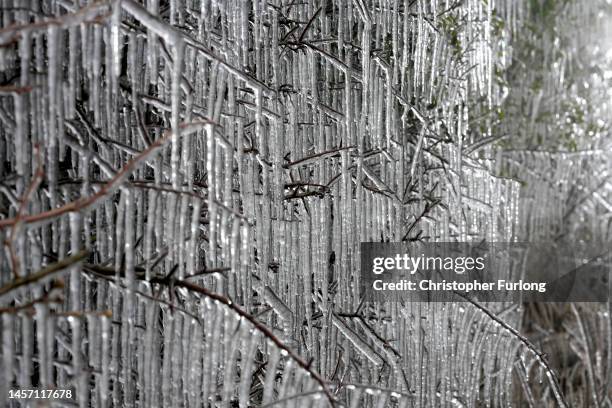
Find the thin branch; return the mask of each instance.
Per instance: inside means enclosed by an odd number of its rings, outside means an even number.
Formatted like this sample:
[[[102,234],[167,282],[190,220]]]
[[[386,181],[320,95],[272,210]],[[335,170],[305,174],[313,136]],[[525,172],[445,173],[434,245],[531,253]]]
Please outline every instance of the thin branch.
[[[453,292],[458,296],[467,301],[494,321],[516,338],[528,349],[532,352],[538,361],[543,366],[550,384],[553,389],[555,398],[559,406],[563,408],[570,408],[563,394],[556,375],[554,371],[550,366],[546,359],[546,356],[540,351],[526,338],[515,329],[481,304],[458,292]]]
[[[5,285],[0,288],[0,299],[4,296],[19,288],[47,279],[61,272],[86,258],[88,255],[88,251],[81,251],[76,254],[61,260],[42,269],[38,272],[16,279]]]
[[[152,143],[148,148],[128,161],[114,177],[101,187],[99,191],[91,196],[82,198],[68,203],[60,207],[36,214],[25,216],[20,220],[13,218],[0,220],[0,228],[14,225],[19,221],[28,224],[35,223],[42,225],[49,223],[55,218],[70,212],[76,212],[85,210],[95,205],[100,200],[111,194],[118,189],[121,185],[137,167],[140,163],[146,160],[162,148],[172,137],[172,132],[167,132],[165,136]],[[182,130],[181,136],[189,134],[201,129],[206,126],[211,126],[215,123],[207,121],[199,121],[181,125]]]
[[[209,298],[218,301],[252,324],[260,332],[282,350],[303,369],[308,372],[311,377],[321,386],[322,390],[332,407],[336,407],[336,401],[327,387],[326,381],[316,372],[312,370],[311,365],[298,356],[291,348],[287,346],[273,334],[271,330],[260,322],[229,299],[208,289],[183,280],[172,280],[174,287],[181,287]],[[163,284],[169,284],[164,280],[154,280],[151,282]]]
[[[61,304],[63,300],[59,293],[57,293],[56,289],[62,289],[64,286],[62,282],[58,281],[54,281],[53,286],[49,292],[44,293],[44,295],[38,298],[24,304],[16,306],[10,307],[0,308],[0,314],[15,314],[24,311],[33,309],[35,305],[43,303],[50,304]]]
[[[315,20],[322,10],[322,7],[319,7],[312,17],[310,19],[302,31],[298,40],[298,42],[302,42],[309,29],[314,22]]]

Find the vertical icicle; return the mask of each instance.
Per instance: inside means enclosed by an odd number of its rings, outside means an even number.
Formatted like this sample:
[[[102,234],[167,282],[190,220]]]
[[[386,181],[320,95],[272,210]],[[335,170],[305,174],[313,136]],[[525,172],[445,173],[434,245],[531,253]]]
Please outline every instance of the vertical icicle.
[[[207,256],[208,260],[207,265],[213,267],[216,263],[217,231],[217,224],[216,185],[217,187],[215,170],[216,170],[215,164],[216,148],[214,129],[211,125],[206,128],[206,165],[208,189],[208,202],[209,224],[209,248]]]
[[[171,140],[172,144],[171,153],[171,181],[174,188],[178,187],[180,181],[179,177],[180,157],[180,130],[179,126],[180,118],[180,85],[182,77],[183,58],[185,51],[185,43],[181,40],[177,40],[174,49],[174,65],[172,68],[171,93],[171,128],[172,136]]]
[[[8,395],[8,391],[13,388],[15,361],[14,357],[15,353],[14,337],[15,333],[14,322],[14,315],[5,312],[2,316],[2,355],[3,367],[2,372],[0,375],[0,389],[1,395]]]
[[[136,297],[134,292],[136,288],[135,277],[135,228],[134,221],[135,217],[134,210],[134,199],[132,190],[126,188],[122,190],[122,196],[125,196],[125,219],[125,278],[126,292],[124,296],[124,303],[122,320],[124,325],[123,330],[126,340],[122,355],[124,355],[124,362],[123,366],[125,382],[125,400],[126,406],[132,406],[136,397],[131,373],[133,372],[132,364],[133,360],[134,336],[135,336],[134,329],[136,314]]]
[[[108,403],[109,377],[109,365],[110,351],[109,347],[110,343],[110,326],[111,322],[109,316],[103,315],[101,318],[101,337],[102,347],[101,354],[102,358],[101,365],[101,374],[98,391],[99,392],[100,404],[101,408],[106,408]]]

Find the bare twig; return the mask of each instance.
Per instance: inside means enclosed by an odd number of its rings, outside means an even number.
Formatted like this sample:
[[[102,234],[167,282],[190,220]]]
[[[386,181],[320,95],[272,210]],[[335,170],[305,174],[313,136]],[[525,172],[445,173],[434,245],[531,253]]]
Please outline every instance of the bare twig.
[[[273,334],[272,331],[261,323],[250,314],[245,311],[229,299],[208,289],[183,280],[174,280],[172,284],[176,287],[181,287],[222,303],[250,323],[260,332],[288,355],[300,367],[309,373],[310,376],[321,386],[321,390],[325,395],[332,407],[336,406],[336,401],[330,392],[324,379],[316,372],[311,368],[310,364],[305,361]],[[160,280],[156,280],[152,282],[163,284],[167,284],[167,282]]]
[[[136,169],[139,164],[147,159],[158,151],[172,138],[172,132],[167,132],[165,136],[152,143],[148,148],[128,161],[122,169],[116,173],[114,177],[101,187],[99,191],[91,196],[82,198],[68,203],[60,207],[36,214],[25,216],[20,220],[13,218],[0,220],[0,228],[14,225],[19,221],[28,224],[34,223],[41,224],[45,224],[62,215],[71,212],[83,211],[96,204],[100,200],[106,197],[116,191],[127,177]],[[183,124],[181,135],[192,133],[206,126],[212,126],[214,122],[203,121]]]
[[[514,328],[501,319],[492,312],[478,302],[473,300],[458,292],[453,292],[458,296],[464,299],[486,315],[521,342],[526,348],[532,352],[538,361],[543,366],[550,384],[554,391],[554,396],[559,406],[563,408],[568,408],[569,406],[563,394],[555,373],[548,363],[544,354],[540,351],[526,338],[522,335]]]
[[[61,260],[44,268],[38,272],[16,279],[12,281],[4,286],[0,287],[0,299],[4,296],[22,287],[45,280],[61,272],[86,258],[88,255],[88,251],[81,251],[81,252]]]

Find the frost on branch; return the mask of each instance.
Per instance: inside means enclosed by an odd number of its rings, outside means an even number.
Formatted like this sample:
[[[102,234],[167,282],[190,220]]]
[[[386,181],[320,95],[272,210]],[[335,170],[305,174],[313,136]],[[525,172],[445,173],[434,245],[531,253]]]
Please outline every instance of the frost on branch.
[[[567,184],[545,190],[542,175],[553,168],[570,178],[571,164],[554,157],[532,161],[528,153],[501,152],[500,141],[516,128],[499,110],[517,95],[510,93],[514,38],[537,2],[506,0],[311,0],[305,1],[265,0],[27,1],[9,0],[2,2],[0,40],[0,287],[1,341],[0,398],[3,402],[9,389],[75,388],[75,402],[81,407],[140,406],[238,407],[265,406],[436,407],[509,406],[524,398],[547,404],[567,405],[557,378],[541,352],[517,331],[524,310],[506,304],[364,304],[359,295],[360,241],[516,241],[538,232],[551,235],[553,227],[529,222],[556,197],[569,195]],[[540,370],[546,378],[532,393],[526,380],[530,371]],[[589,382],[599,381],[601,365],[588,371]],[[581,310],[575,309],[587,343]],[[533,181],[526,191],[516,178]]]

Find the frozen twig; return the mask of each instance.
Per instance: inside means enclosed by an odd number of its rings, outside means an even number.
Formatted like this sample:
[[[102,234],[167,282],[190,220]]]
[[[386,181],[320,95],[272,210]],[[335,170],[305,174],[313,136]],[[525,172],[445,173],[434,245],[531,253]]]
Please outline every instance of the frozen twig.
[[[84,211],[95,205],[101,200],[116,191],[135,169],[140,164],[148,159],[157,152],[171,139],[172,133],[168,131],[165,136],[152,143],[148,148],[128,161],[124,167],[110,180],[100,188],[98,192],[88,197],[84,197],[66,204],[60,207],[36,214],[24,216],[21,219],[11,218],[0,220],[0,228],[14,225],[18,222],[41,225],[47,223],[60,216],[72,212]],[[183,136],[201,129],[205,126],[212,126],[212,122],[197,122],[185,124],[181,126],[184,129],[181,133]]]
[[[498,317],[492,312],[478,302],[471,299],[458,292],[455,292],[456,295],[467,301],[494,321],[513,336],[533,354],[544,369],[550,384],[554,392],[555,399],[561,408],[568,408],[569,406],[562,392],[554,370],[550,366],[545,355],[532,344],[527,338],[522,335],[514,328]]]
[[[79,262],[85,259],[88,255],[88,251],[81,251],[81,252],[61,260],[53,264],[49,265],[37,272],[13,280],[0,288],[0,299],[16,290],[35,284],[39,284],[75,265]]]

